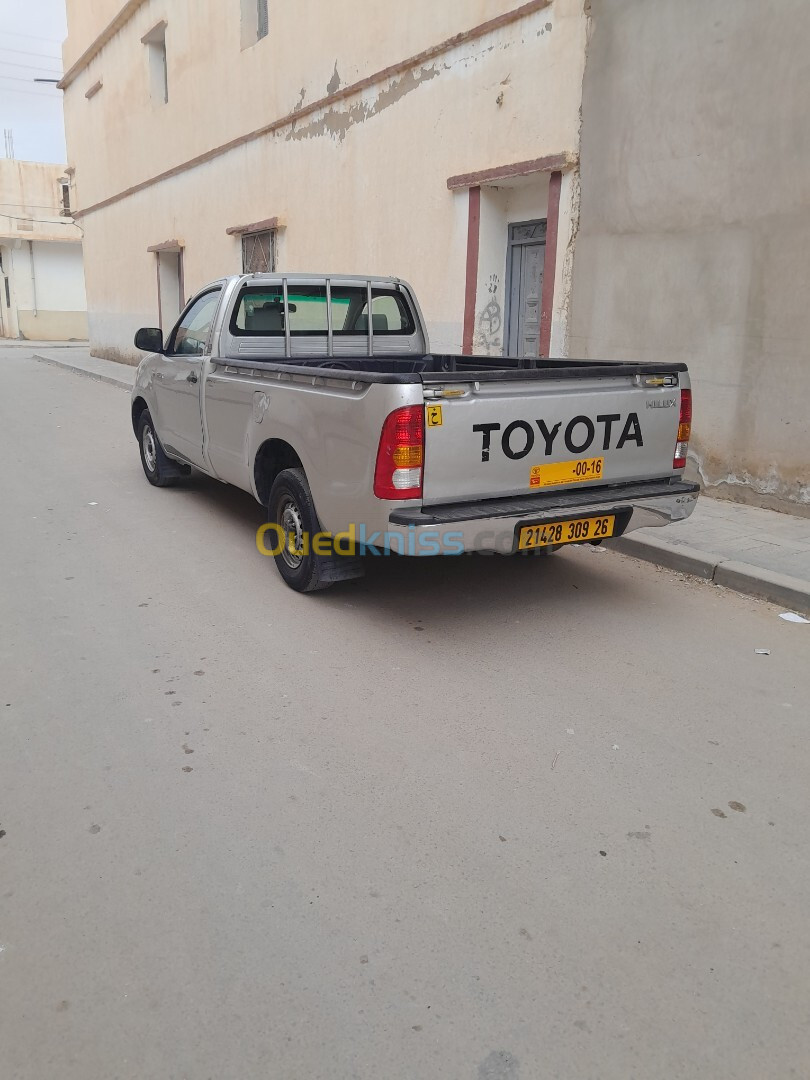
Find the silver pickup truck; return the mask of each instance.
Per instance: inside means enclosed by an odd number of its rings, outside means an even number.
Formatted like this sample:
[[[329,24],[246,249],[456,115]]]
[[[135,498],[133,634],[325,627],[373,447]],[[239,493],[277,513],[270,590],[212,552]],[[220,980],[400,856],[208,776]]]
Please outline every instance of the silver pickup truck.
[[[251,493],[268,511],[268,522],[257,534],[259,549],[273,557],[285,583],[305,593],[363,573],[361,555],[394,552],[404,555],[453,554],[470,551],[548,552],[565,543],[598,543],[642,526],[663,525],[690,516],[699,487],[683,480],[691,420],[691,394],[686,365],[486,357],[431,353],[419,306],[411,288],[402,280],[348,276],[255,274],[230,277],[209,284],[190,301],[165,342],[160,329],[139,329],[134,344],[151,354],[141,361],[132,395],[132,420],[147,480],[166,487],[195,469]]]

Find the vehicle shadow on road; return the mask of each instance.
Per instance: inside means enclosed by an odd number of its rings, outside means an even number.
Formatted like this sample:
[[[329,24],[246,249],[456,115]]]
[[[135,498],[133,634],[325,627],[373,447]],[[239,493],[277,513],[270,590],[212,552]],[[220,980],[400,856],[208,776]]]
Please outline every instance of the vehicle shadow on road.
[[[620,592],[614,576],[599,572],[611,558],[604,554],[590,561],[593,552],[575,552],[568,550],[545,556],[504,556],[476,553],[458,556],[411,558],[394,556],[364,559],[365,578],[337,587],[322,598],[328,604],[349,598],[355,608],[424,616],[429,612],[442,612],[456,620],[478,621],[529,608],[542,608],[544,619],[558,611],[570,612],[572,603],[581,601],[591,604]]]
[[[607,572],[614,562],[614,556],[589,548],[571,547],[549,555],[505,556],[477,553],[454,556],[411,557],[397,556],[366,556],[363,560],[364,578],[339,583],[309,600],[327,608],[350,606],[371,616],[417,618],[431,611],[475,622],[529,608],[542,609],[544,619],[563,612],[570,617],[573,603],[580,612],[582,604],[595,607],[600,601],[628,602],[628,583]],[[259,554],[254,545],[255,530],[268,519],[265,511],[249,494],[196,473],[177,490],[193,498],[197,506],[205,502],[207,513],[220,519],[218,526],[245,532],[258,565],[276,581],[277,575],[270,559]]]

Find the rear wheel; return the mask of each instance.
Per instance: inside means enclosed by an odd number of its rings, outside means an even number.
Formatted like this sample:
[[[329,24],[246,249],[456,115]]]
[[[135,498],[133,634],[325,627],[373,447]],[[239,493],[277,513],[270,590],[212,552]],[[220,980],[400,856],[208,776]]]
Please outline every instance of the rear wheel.
[[[316,555],[313,551],[313,541],[321,531],[308,483],[303,468],[284,469],[276,478],[271,489],[268,506],[270,522],[280,527],[274,557],[277,568],[285,582],[294,590],[305,593],[321,590],[332,584],[338,578],[331,570],[336,557]]]

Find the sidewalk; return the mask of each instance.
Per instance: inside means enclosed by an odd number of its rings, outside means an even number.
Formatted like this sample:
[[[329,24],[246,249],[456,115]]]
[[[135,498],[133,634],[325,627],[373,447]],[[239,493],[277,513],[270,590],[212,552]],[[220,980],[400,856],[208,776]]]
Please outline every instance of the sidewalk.
[[[34,343],[20,343],[28,344],[35,359],[71,370],[77,373],[130,390],[134,384],[137,367],[91,356],[86,342],[79,348],[73,347],[72,343],[44,343],[38,346]]]
[[[689,520],[661,529],[642,529],[607,544],[615,551],[684,572],[743,593],[773,602],[806,615],[810,613],[810,519],[702,496]],[[30,347],[35,358],[129,390],[134,383],[136,368],[91,356],[87,346],[66,348],[61,342],[38,346],[34,343],[18,343]]]
[[[810,519],[716,499],[704,495],[699,498],[696,508],[689,519],[662,529],[648,528],[635,531],[624,538],[608,542],[608,546],[619,552],[690,574],[759,598],[783,605],[803,614],[810,614]]]

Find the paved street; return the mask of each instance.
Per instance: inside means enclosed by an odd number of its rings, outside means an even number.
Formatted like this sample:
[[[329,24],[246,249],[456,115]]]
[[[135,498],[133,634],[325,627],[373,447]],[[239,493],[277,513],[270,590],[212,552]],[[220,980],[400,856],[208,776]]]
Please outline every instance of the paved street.
[[[370,560],[366,579],[309,597],[290,592],[253,542],[264,512],[249,496],[197,476],[182,489],[154,490],[143,479],[125,391],[39,362],[21,348],[1,350],[0,443],[2,450],[0,677],[0,1073],[4,1080],[495,1080],[806,1077],[810,1071],[809,626],[785,623],[776,608],[615,554],[582,548],[542,559]]]

